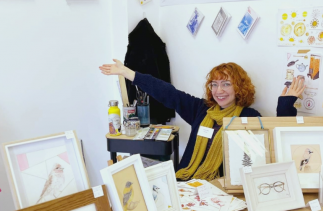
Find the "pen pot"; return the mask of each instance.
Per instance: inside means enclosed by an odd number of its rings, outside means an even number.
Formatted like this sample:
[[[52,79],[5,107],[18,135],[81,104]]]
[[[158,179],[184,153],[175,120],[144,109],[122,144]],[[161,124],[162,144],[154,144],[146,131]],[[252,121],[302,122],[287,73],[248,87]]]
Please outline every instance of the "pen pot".
[[[137,104],[137,115],[140,121],[140,125],[142,126],[146,126],[150,125],[150,108],[149,104],[145,103],[141,104]]]

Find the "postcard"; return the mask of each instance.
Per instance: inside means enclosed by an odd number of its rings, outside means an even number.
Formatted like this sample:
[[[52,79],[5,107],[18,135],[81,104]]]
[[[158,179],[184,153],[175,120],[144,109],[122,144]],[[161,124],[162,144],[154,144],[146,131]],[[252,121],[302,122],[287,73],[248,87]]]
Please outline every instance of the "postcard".
[[[237,27],[237,29],[240,35],[245,39],[248,37],[256,22],[258,21],[259,17],[255,11],[250,7],[249,6],[246,12],[243,17],[239,23]]]

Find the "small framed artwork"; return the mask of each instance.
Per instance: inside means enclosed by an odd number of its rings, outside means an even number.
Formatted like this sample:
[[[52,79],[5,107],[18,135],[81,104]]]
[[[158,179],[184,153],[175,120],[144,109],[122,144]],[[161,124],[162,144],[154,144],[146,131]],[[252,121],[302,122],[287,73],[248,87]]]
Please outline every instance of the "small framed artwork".
[[[81,152],[80,144],[74,131],[68,131],[62,133],[20,141],[5,143],[2,146],[3,155],[7,172],[11,186],[14,201],[17,209],[20,209],[42,203],[85,190],[90,188],[89,181]]]
[[[69,210],[78,211],[111,211],[111,209],[108,198],[106,187],[105,185],[95,187],[97,191],[95,192],[100,192],[99,196],[94,196],[94,190],[90,189],[73,194],[60,198],[54,200],[39,204],[26,208],[19,210],[20,211],[71,211]]]
[[[229,21],[231,17],[231,16],[225,9],[221,7],[212,25],[212,28],[217,37],[221,35],[224,30],[224,29]]]
[[[190,32],[193,36],[197,36],[196,35],[202,22],[204,18],[204,15],[196,8],[195,8],[186,27],[187,27]]]
[[[181,205],[177,185],[174,169],[173,163],[170,159],[170,161],[165,162],[146,168],[145,170],[149,184],[152,195],[158,211],[173,210],[181,210]]]
[[[222,135],[223,139],[223,156],[224,164],[223,162],[224,170],[224,185],[226,189],[230,192],[242,193],[242,183],[239,171],[240,167],[246,167],[250,166],[253,167],[267,164],[271,162],[270,156],[269,143],[269,130],[224,130]]]
[[[243,169],[244,168],[240,168],[240,173],[242,180],[244,192],[248,208],[249,211],[253,211],[260,210],[264,211],[281,210],[289,210],[304,207],[305,205],[304,199],[297,174],[295,163],[292,161],[288,162],[276,163],[271,164],[267,164],[262,166],[252,167],[252,173],[245,173]]]
[[[257,21],[258,21],[259,17],[255,11],[250,7],[248,7],[246,12],[245,13],[243,17],[240,21],[237,27],[237,30],[240,35],[245,39],[248,37],[254,26]]]
[[[276,127],[273,131],[275,151],[276,162],[282,162],[294,160],[296,169],[299,177],[302,188],[313,189],[319,189],[319,173],[321,170],[321,166],[323,163],[323,158],[322,154],[323,150],[323,127]]]
[[[107,185],[108,189],[108,193],[113,210],[125,210],[156,211],[156,206],[152,195],[150,189],[148,181],[141,160],[140,155],[136,154],[129,157],[101,170],[100,171],[103,181]]]

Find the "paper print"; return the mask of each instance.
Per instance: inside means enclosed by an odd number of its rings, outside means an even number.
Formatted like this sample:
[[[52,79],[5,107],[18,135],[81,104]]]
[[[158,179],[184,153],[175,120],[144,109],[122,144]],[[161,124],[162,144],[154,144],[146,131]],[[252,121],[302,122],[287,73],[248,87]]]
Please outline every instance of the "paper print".
[[[163,211],[173,206],[172,203],[170,196],[170,192],[168,186],[167,178],[168,177],[165,176],[149,181],[150,187],[151,188],[153,197],[158,211]]]
[[[279,10],[278,15],[278,30],[277,41],[279,46],[302,46],[323,47],[323,7],[305,7],[307,8],[283,9]]]
[[[123,208],[123,211],[131,210],[136,211],[148,211],[140,186],[137,175],[136,173],[133,165],[131,165],[120,171],[112,175],[118,194],[120,201],[121,204]]]
[[[314,145],[290,145],[292,158],[295,162],[296,168],[298,173],[318,173],[320,172],[320,168],[322,164],[321,157],[320,146],[321,145],[318,144]]]
[[[221,7],[212,25],[212,28],[216,35],[216,36],[220,36],[224,30],[224,29],[229,21],[231,17],[232,16]]]
[[[318,81],[320,69],[321,59],[321,55],[309,52],[304,54],[293,53],[289,52],[287,55],[287,60],[286,65],[284,68],[283,76],[284,78],[282,84],[282,88],[286,86],[288,89],[291,84],[294,77],[305,80],[304,83],[306,87],[302,95],[301,94],[295,103],[294,106],[298,111],[306,113],[316,113],[316,102],[319,100],[317,94],[320,85]]]
[[[277,200],[285,198],[291,198],[290,194],[286,176],[285,174],[277,174],[279,175],[275,175],[264,177],[253,178],[253,186],[257,195],[257,199],[258,203],[270,201]]]
[[[237,29],[240,35],[245,39],[247,38],[251,31],[258,19],[259,18],[255,11],[250,7],[249,6],[246,12],[240,22],[237,27]]]
[[[65,145],[63,146],[57,147],[21,154],[16,155],[18,165],[20,170],[22,183],[19,183],[23,186],[19,190],[24,190],[26,198],[22,200],[26,206],[30,206],[51,200],[78,192],[78,190],[71,165],[70,165]]]
[[[196,7],[195,9],[186,27],[187,27],[190,32],[193,36],[196,36],[198,30],[204,18],[204,16]]]
[[[251,153],[248,159],[245,156],[245,151],[247,150],[242,149],[236,142],[235,140],[241,140],[240,136],[236,134],[229,134],[228,137],[229,153],[229,157],[230,175],[231,185],[242,185],[241,178],[239,173],[239,169],[247,164],[251,166],[257,166],[266,164],[266,160],[265,151],[262,152],[263,156],[258,155],[260,154]],[[264,135],[262,134],[255,134],[255,136],[260,142],[263,146],[264,148]]]

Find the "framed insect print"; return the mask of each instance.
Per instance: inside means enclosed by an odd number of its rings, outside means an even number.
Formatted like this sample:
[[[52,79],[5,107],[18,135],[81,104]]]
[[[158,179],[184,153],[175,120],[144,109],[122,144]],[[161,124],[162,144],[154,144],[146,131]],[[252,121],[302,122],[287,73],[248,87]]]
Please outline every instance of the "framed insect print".
[[[152,195],[158,211],[173,210],[181,210],[181,207],[177,184],[174,169],[173,162],[170,160],[144,169],[145,170],[149,184]]]
[[[90,188],[89,181],[81,152],[80,144],[77,138],[75,131],[68,131],[62,133],[19,141],[2,144],[2,150],[6,168],[16,208],[20,209],[38,204],[78,192]]]
[[[240,173],[242,180],[244,192],[248,208],[249,211],[262,210],[262,211],[283,210],[289,210],[304,207],[305,205],[304,199],[300,185],[294,161],[289,162],[277,163],[262,165],[263,166],[252,167],[252,173],[245,173],[243,169],[244,168],[240,168]]]
[[[269,143],[269,130],[224,130],[222,135],[223,141],[223,152],[224,160],[223,164],[224,168],[224,185],[227,191],[232,192],[242,193],[242,183],[239,171],[240,168],[250,166],[252,167],[266,164],[271,162],[270,156]]]
[[[282,162],[294,160],[296,169],[299,177],[302,188],[313,189],[319,188],[319,173],[321,170],[321,166],[323,162],[323,158],[322,154],[323,150],[323,127],[276,127],[273,131],[274,142],[275,148],[275,156],[276,162]]]
[[[129,157],[116,163],[101,170],[100,171],[103,181],[108,187],[108,192],[113,211],[114,210],[122,210],[145,211],[157,211],[156,206],[152,195],[150,190],[148,181],[141,160],[140,155],[136,154]]]

